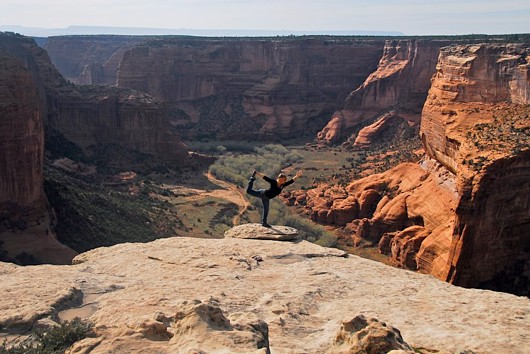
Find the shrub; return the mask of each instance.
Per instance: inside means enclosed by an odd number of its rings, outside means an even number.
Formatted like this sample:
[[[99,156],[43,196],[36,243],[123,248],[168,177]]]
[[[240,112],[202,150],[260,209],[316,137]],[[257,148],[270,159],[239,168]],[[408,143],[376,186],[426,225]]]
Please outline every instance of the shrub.
[[[58,326],[42,330],[36,330],[30,333],[29,337],[19,342],[8,344],[6,340],[0,347],[0,354],[57,354],[62,353],[76,342],[89,336],[92,331],[93,324],[87,321],[82,320],[75,317],[72,321],[65,321]]]

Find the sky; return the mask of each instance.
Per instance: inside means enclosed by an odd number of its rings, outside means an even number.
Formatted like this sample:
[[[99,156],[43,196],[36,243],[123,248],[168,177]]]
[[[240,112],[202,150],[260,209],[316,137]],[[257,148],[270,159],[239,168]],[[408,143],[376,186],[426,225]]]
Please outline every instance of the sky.
[[[94,26],[205,29],[318,31],[346,31],[351,30],[374,31],[397,31],[407,35],[497,34],[518,33],[530,33],[530,0],[408,0],[399,1],[383,0],[175,0],[0,0],[0,25],[19,25],[29,27],[62,28],[74,25],[85,26]]]

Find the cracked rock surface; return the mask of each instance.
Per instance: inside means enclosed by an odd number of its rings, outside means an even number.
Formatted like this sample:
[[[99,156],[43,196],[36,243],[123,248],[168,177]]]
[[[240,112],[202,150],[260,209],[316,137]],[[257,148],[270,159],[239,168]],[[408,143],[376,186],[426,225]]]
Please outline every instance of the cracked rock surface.
[[[354,256],[345,257],[343,252],[302,241],[296,243],[232,238],[216,239],[168,238],[145,244],[125,244],[91,250],[76,257],[72,266],[42,266],[22,267],[0,262],[1,285],[0,290],[0,332],[16,333],[19,328],[31,326],[37,319],[47,317],[54,318],[74,303],[82,305],[72,299],[83,293],[91,310],[83,312],[95,325],[96,337],[77,342],[74,349],[78,353],[139,352],[173,353],[191,351],[257,353],[322,353],[330,350],[342,324],[360,314],[389,324],[399,329],[405,342],[412,347],[436,349],[444,353],[463,349],[491,353],[506,352],[521,353],[530,351],[530,299],[497,292],[455,287],[432,277],[394,268]]]

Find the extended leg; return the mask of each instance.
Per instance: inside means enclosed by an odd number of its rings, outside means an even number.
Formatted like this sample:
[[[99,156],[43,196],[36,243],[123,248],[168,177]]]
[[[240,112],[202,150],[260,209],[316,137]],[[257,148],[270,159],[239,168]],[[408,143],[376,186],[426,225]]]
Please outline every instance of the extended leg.
[[[253,190],[253,184],[255,180],[255,178],[253,177],[251,177],[248,183],[246,193],[255,197],[261,197],[261,190]]]
[[[271,226],[267,223],[267,219],[269,211],[269,206],[270,200],[266,197],[262,197],[263,208],[262,221],[262,225],[266,227],[270,227]]]

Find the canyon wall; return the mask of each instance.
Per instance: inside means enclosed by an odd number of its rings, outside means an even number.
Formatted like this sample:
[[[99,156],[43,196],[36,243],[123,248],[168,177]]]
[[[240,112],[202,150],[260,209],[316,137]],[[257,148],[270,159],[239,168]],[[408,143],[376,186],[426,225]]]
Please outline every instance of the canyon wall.
[[[377,66],[383,47],[383,40],[353,38],[237,39],[176,38],[149,41],[135,46],[125,53],[119,67],[117,84],[121,87],[127,87],[146,92],[166,102],[172,109],[172,124],[186,137],[200,136],[224,138],[286,138],[304,135],[312,136],[323,127],[329,116],[344,100],[353,87],[359,86]]]
[[[39,95],[41,116],[45,125],[48,145],[58,139],[65,139],[78,146],[87,154],[91,154],[91,149],[104,145],[116,145],[152,156],[154,160],[158,159],[177,164],[185,164],[188,157],[186,148],[170,125],[166,106],[147,94],[128,89],[98,86],[77,86],[67,82],[52,64],[46,52],[35,45],[33,41],[22,37],[5,35],[0,42],[0,48],[22,61],[31,74]]]
[[[118,67],[124,53],[135,44],[140,43],[148,37],[138,36],[122,36],[102,35],[100,36],[63,36],[49,37],[44,44],[43,47],[47,52],[52,62],[65,78],[75,84],[115,85]]]
[[[360,37],[324,37],[230,38],[172,37],[69,36],[50,38],[44,46],[61,72],[75,82],[115,84],[145,92],[168,104],[172,124],[181,135],[191,138],[205,137],[267,140],[305,136],[329,145],[345,141],[359,147],[366,148],[374,143],[417,134],[422,109],[435,71],[440,48],[450,45],[476,43],[482,41],[505,43],[509,39],[505,36],[419,37],[392,39]],[[510,36],[519,41],[526,37]]]
[[[336,143],[348,138],[359,124],[365,122],[376,122],[379,131],[384,126],[396,125],[396,121],[405,121],[411,126],[418,126],[421,115],[421,111],[431,84],[431,78],[435,71],[440,48],[455,42],[455,40],[432,40],[409,39],[405,40],[387,40],[377,67],[360,86],[349,94],[345,101],[344,108],[334,112],[326,126],[316,135],[320,141],[328,143]],[[361,146],[370,145],[372,138],[365,137],[375,133],[373,128],[362,133],[363,138],[355,143]]]
[[[423,109],[420,132],[427,155],[420,164],[404,164],[384,173],[366,177],[352,183],[345,189],[324,186],[294,195],[291,200],[306,206],[308,212],[316,222],[344,227],[356,246],[378,246],[381,252],[389,255],[395,265],[421,271],[458,285],[473,287],[484,287],[528,295],[530,291],[530,167],[530,104],[529,46],[524,44],[485,44],[481,45],[456,45],[442,48],[427,100]]]
[[[31,76],[21,62],[12,57],[0,52],[0,77],[1,103],[0,140],[2,145],[0,159],[2,175],[0,182],[0,203],[7,203],[14,200],[23,207],[40,209],[44,204],[45,198],[42,187],[42,176],[44,145],[44,128],[39,112],[38,96]]]
[[[441,163],[457,176],[460,199],[456,211],[455,225],[452,234],[449,258],[442,275],[450,282],[465,286],[482,286],[528,288],[530,261],[530,136],[530,46],[526,44],[499,44],[495,45],[473,45],[442,48],[436,74],[423,111],[421,134],[427,154]]]
[[[63,157],[75,151],[90,156],[103,150],[117,146],[122,149],[120,157],[109,163],[114,167],[130,169],[156,166],[161,163],[175,167],[186,165],[189,160],[186,148],[170,127],[166,107],[149,95],[128,89],[91,86],[76,86],[65,81],[51,63],[45,51],[37,46],[33,40],[19,35],[0,33],[0,108],[2,115],[0,138],[1,149],[0,160],[0,255],[2,259],[25,264],[46,262],[51,263],[69,263],[76,253],[57,242],[54,232],[55,215],[48,203],[43,190],[43,169],[45,147],[51,157]],[[141,161],[137,158],[138,152],[142,155]]]
[[[53,263],[69,263],[77,253],[58,243],[53,232],[54,216],[48,204],[43,187],[44,141],[44,126],[40,115],[39,100],[36,87],[31,74],[24,63],[0,48],[0,201],[0,260],[27,264],[44,262]]]
[[[167,110],[165,106],[149,95],[139,92],[121,89],[96,87],[78,87],[63,93],[49,102],[48,108],[50,112],[48,123],[48,132],[51,139],[59,137],[74,143],[90,155],[97,147],[115,145],[149,155],[153,164],[158,160],[178,166],[187,164],[188,158],[187,149],[181,141],[179,136],[173,132],[169,124]],[[120,161],[116,161],[114,165],[120,165]],[[131,161],[122,161],[126,164]]]

